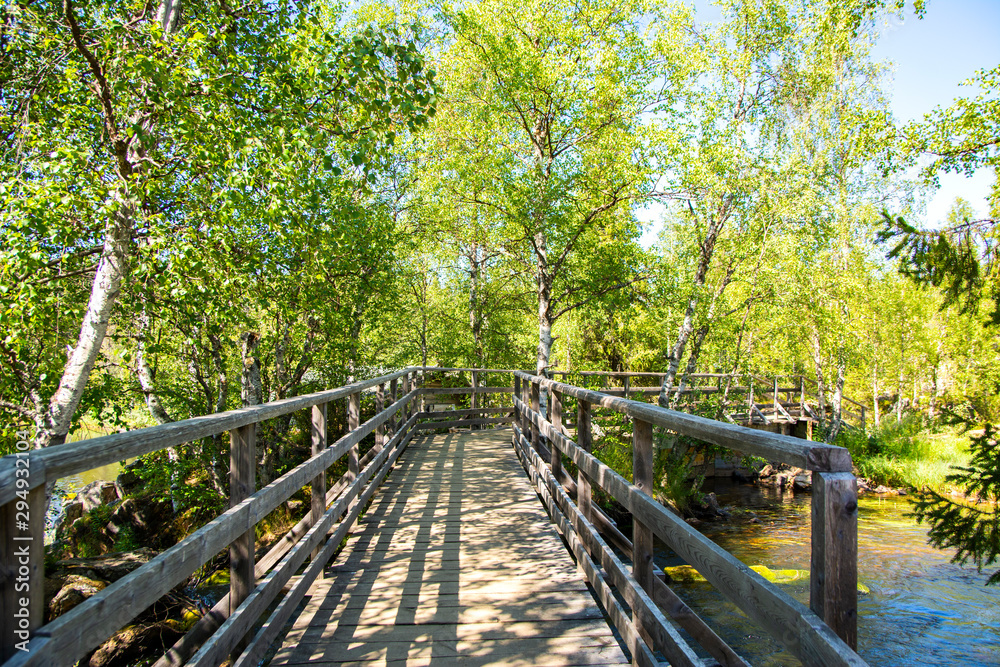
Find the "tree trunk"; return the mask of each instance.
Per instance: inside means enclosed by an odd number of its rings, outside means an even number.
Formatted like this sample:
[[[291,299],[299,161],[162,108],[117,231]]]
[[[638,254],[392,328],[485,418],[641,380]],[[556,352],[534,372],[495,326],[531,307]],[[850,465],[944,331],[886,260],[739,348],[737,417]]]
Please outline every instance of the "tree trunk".
[[[814,364],[817,380],[818,415],[821,429],[825,427],[826,419],[825,383],[823,371],[823,363],[820,344],[819,334],[816,325],[814,324],[811,331],[811,341]]]
[[[119,295],[134,222],[136,207],[135,202],[121,201],[106,224],[104,244],[77,342],[68,359],[57,389],[52,397],[44,420],[45,428],[39,431],[36,438],[36,448],[64,443],[73,418],[92,370],[95,365],[105,338],[113,309]]]
[[[242,344],[241,353],[243,364],[243,369],[241,377],[241,402],[243,407],[258,405],[262,403],[262,386],[260,374],[260,361],[255,353],[260,341],[258,334],[251,332],[245,332],[242,337]]]
[[[842,427],[842,412],[843,390],[845,381],[846,359],[845,351],[842,347],[838,347],[837,364],[837,374],[834,392],[832,399],[832,413],[831,426],[827,435],[826,442],[833,443],[836,439]]]
[[[692,289],[674,347],[670,354],[667,372],[662,381],[658,399],[659,406],[667,407],[669,403],[667,392],[673,387],[688,340],[694,328],[694,319],[701,291],[705,283],[719,234],[729,216],[730,206],[729,198],[725,198],[714,215],[710,216],[704,239],[700,243],[699,259],[693,280]]]

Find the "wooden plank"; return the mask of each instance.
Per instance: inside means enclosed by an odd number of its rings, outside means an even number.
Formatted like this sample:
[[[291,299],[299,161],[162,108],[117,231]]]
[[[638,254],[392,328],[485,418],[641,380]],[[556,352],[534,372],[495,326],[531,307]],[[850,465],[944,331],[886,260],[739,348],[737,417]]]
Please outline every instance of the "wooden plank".
[[[0,660],[6,661],[15,657],[28,647],[30,639],[42,625],[44,618],[44,569],[45,479],[44,460],[30,456],[29,451],[15,454],[14,476],[10,481],[15,493],[23,496],[0,507],[0,612],[2,620],[2,641],[0,645]],[[24,445],[30,446],[26,440],[20,440]]]
[[[477,388],[469,387],[456,387],[452,388],[446,387],[427,387],[420,390],[425,395],[468,395],[476,393],[483,394],[512,393],[512,387],[504,387],[482,386]]]
[[[420,413],[420,419],[445,418],[452,418],[460,416],[477,416],[483,414],[497,414],[508,415],[513,414],[513,407],[502,407],[486,408],[482,407],[474,409],[463,409],[436,411],[425,411]]]
[[[864,661],[815,614],[683,521],[590,454],[584,452],[565,436],[558,434],[536,414],[528,413],[531,420],[594,481],[644,523],[663,541],[759,625],[781,642],[794,654],[808,664],[839,665],[866,665]]]
[[[531,379],[548,389],[561,391],[566,395],[585,400],[595,406],[611,410],[715,444],[772,461],[780,461],[809,470],[831,472],[850,472],[852,468],[850,454],[846,449],[822,443],[808,442],[792,437],[725,423],[663,408],[642,402],[620,398],[525,374],[522,379]]]
[[[361,511],[386,475],[392,463],[405,448],[407,440],[401,432],[355,479],[336,507],[330,509],[319,523],[314,525],[300,543],[286,555],[281,565],[271,572],[244,603],[238,612],[231,615],[212,638],[202,646],[189,663],[193,667],[206,667],[218,665],[230,650],[235,637],[240,637],[250,630],[259,617],[305,560],[307,554],[326,537],[334,521],[352,503],[352,509],[320,551],[319,557],[314,559],[276,609],[268,623],[255,635],[248,649],[235,660],[235,665],[257,665],[277,631],[270,623],[277,615],[279,628],[284,624],[288,613],[298,605],[302,596],[336,550]],[[360,495],[357,502],[352,502],[376,473],[375,479]]]
[[[507,424],[512,422],[512,417],[499,417],[497,418],[491,418],[471,419],[447,421],[439,421],[425,422],[417,424],[416,428],[420,430],[438,429],[478,425],[488,425]]]
[[[822,618],[839,637],[853,649],[857,647],[857,523],[858,509],[856,480],[853,475],[845,473],[815,473],[813,477],[812,498],[812,527],[810,594],[810,608]]]
[[[601,575],[597,567],[567,519],[558,507],[541,474],[542,458],[522,439],[518,451],[535,487],[549,511],[550,516],[559,528],[570,545],[579,566],[595,590],[598,598],[615,627],[621,634],[633,657],[633,664],[645,667],[651,667],[657,664],[649,648],[642,639],[633,622],[628,616]]]
[[[408,371],[402,370],[384,376],[357,382],[339,388],[248,407],[95,438],[57,445],[33,452],[31,456],[43,459],[48,482],[68,476],[202,438],[234,430],[241,427],[308,408],[318,404],[340,399],[401,376]],[[0,506],[15,498],[14,488],[6,483],[14,475],[15,457],[11,455],[0,459]]]
[[[575,639],[579,652],[596,664],[624,663],[624,658],[592,597],[551,527],[516,462],[507,432],[479,431],[475,433],[438,435],[411,447],[369,509],[364,522],[346,544],[342,560],[328,569],[326,579],[314,585],[310,600],[272,664],[292,664],[296,660],[345,660],[378,655],[382,642],[406,642],[427,633],[485,627],[495,634],[510,626],[518,631],[498,638],[516,640],[503,651],[504,664],[547,663],[539,637],[524,636],[527,628],[570,623],[590,623],[590,629]],[[353,650],[328,641],[348,642],[358,638],[364,644]],[[596,654],[588,648],[610,646],[615,652]],[[572,643],[559,634],[554,645]],[[513,485],[505,502],[503,489]]]

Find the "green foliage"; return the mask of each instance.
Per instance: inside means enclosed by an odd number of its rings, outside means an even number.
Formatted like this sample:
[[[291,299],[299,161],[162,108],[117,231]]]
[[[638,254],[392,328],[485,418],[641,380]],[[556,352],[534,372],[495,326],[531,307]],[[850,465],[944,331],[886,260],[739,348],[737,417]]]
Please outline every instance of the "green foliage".
[[[952,561],[963,564],[972,561],[980,571],[994,564],[1000,557],[1000,509],[997,504],[1000,499],[1000,445],[995,424],[985,423],[981,434],[972,436],[970,445],[971,457],[968,466],[956,466],[946,479],[960,488],[969,500],[960,500],[944,496],[934,490],[926,490],[920,493],[914,503],[914,513],[919,522],[927,521],[930,525],[929,540],[935,547],[958,549]],[[987,584],[1000,584],[1000,569],[989,577]]]

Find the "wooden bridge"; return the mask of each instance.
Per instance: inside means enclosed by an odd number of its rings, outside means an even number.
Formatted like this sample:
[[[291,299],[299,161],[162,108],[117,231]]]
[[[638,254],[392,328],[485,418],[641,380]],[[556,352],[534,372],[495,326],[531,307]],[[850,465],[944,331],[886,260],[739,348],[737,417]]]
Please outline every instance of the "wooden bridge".
[[[713,401],[719,418],[731,423],[754,427],[762,427],[775,432],[812,439],[814,427],[821,422],[822,405],[816,380],[802,375],[778,375],[767,377],[751,374],[690,373],[682,376],[678,385],[668,387],[666,393],[676,399],[678,409],[694,413],[709,401]],[[658,396],[665,372],[552,371],[551,376],[577,380],[579,384],[613,396],[629,397],[642,400]],[[842,416],[846,427],[865,430],[868,407],[846,396],[842,396]]]
[[[865,665],[856,654],[856,484],[847,450],[677,412],[517,371],[411,368],[325,392],[6,457],[0,463],[0,612],[3,616],[2,665],[72,665],[95,649],[222,551],[230,551],[231,591],[158,661],[156,665],[275,665],[421,664],[506,665],[748,665],[668,587],[652,560],[654,535],[672,549],[806,665]],[[229,431],[231,442],[231,508],[145,565],[43,626],[43,521],[45,484],[78,472]],[[814,470],[810,607],[803,606],[670,512],[652,497],[653,428],[667,429],[745,453]],[[259,491],[254,483],[256,424],[301,410],[309,410],[314,455]],[[633,474],[627,480],[592,455],[592,419],[614,412],[628,416],[633,430]],[[263,556],[256,558],[255,524],[304,487],[311,488],[310,513]],[[626,508],[635,519],[631,541],[592,503],[594,486]],[[347,402],[348,432],[334,443],[327,443],[327,405]],[[471,376],[471,387],[431,387],[428,376],[457,371]],[[440,394],[467,397],[464,406],[446,411],[422,409]],[[348,473],[331,485],[326,471],[346,456]],[[564,426],[564,414],[574,414],[574,428]]]

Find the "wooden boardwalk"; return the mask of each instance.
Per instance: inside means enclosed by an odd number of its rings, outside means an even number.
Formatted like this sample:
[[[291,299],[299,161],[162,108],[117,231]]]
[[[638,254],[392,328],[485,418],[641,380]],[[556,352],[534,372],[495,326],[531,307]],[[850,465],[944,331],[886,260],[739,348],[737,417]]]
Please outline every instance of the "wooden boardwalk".
[[[503,429],[414,438],[346,546],[315,585],[271,665],[625,665],[630,664],[531,486],[510,444],[511,430]]]

